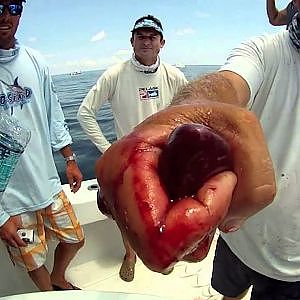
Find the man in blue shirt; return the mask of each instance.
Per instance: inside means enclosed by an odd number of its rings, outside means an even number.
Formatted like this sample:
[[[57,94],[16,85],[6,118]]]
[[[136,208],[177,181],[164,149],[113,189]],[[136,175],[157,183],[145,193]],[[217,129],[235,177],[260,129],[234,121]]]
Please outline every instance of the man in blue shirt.
[[[82,175],[77,165],[71,146],[72,140],[65,122],[62,110],[53,88],[53,84],[48,68],[40,54],[34,50],[19,44],[15,37],[22,12],[24,0],[0,0],[0,108],[3,112],[11,115],[19,121],[21,125],[31,131],[31,138],[24,152],[21,156],[14,172],[4,192],[0,193],[0,237],[7,246],[11,259],[16,263],[25,267],[29,275],[37,287],[42,291],[50,290],[71,289],[77,288],[65,280],[65,271],[70,262],[84,242],[83,232],[70,203],[62,189],[60,179],[55,166],[52,151],[60,151],[66,161],[66,173],[72,192],[77,192],[81,185]],[[55,250],[54,266],[51,275],[44,265],[47,253],[46,236],[57,236],[59,243]],[[27,243],[21,239],[17,232],[19,229],[28,230],[30,236],[34,233],[34,239],[32,243]]]

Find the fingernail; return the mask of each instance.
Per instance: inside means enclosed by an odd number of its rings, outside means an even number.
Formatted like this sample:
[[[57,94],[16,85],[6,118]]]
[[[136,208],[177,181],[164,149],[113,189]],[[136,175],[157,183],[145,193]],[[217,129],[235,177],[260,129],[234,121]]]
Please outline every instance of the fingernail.
[[[245,219],[235,218],[236,219],[232,219],[224,224],[224,226],[221,226],[225,229],[224,232],[234,232],[238,230],[239,230],[243,223],[244,223]]]
[[[234,232],[238,230],[240,228],[238,227],[235,226],[231,227],[225,230],[228,232]]]
[[[215,194],[213,190],[212,189],[208,189],[205,193],[203,197],[203,198],[202,202],[206,204],[207,206],[213,199]]]

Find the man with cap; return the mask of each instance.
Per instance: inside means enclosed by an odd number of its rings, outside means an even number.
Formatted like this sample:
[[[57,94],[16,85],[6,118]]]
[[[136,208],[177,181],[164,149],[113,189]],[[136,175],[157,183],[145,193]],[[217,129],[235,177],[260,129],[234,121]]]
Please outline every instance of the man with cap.
[[[175,67],[160,61],[159,54],[165,43],[163,36],[163,28],[161,23],[158,19],[151,15],[140,17],[134,24],[130,41],[133,49],[133,53],[131,59],[107,69],[98,80],[88,93],[81,105],[78,112],[78,119],[84,131],[99,150],[102,153],[110,147],[110,143],[103,134],[96,120],[96,114],[107,100],[111,104],[114,120],[116,134],[118,139],[131,132],[134,127],[146,118],[169,105],[173,97],[187,81],[183,73]],[[123,239],[126,252],[119,274],[121,278],[126,281],[132,281],[134,277],[134,271],[136,259],[136,255],[124,236]]]
[[[0,111],[18,119],[22,126],[30,130],[31,138],[25,150],[22,154],[5,190],[0,192],[0,238],[7,246],[8,252],[13,263],[24,267],[35,284],[41,291],[71,289],[78,289],[65,279],[65,271],[70,262],[84,243],[83,231],[63,190],[54,162],[52,151],[60,151],[66,162],[66,173],[72,192],[77,192],[81,185],[82,175],[77,164],[71,147],[72,139],[67,128],[62,110],[53,87],[53,83],[48,68],[40,54],[36,51],[18,43],[15,37],[23,10],[23,0],[0,0]],[[55,250],[53,268],[50,275],[44,264],[47,256],[47,244],[45,239],[49,236],[54,236],[58,238],[59,242]],[[20,228],[25,235],[26,239],[19,232]]]

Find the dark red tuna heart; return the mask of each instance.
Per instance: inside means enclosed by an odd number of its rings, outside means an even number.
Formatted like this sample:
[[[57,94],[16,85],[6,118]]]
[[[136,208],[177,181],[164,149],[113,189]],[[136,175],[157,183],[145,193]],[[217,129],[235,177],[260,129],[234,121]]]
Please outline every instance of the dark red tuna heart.
[[[159,160],[158,171],[161,179],[171,200],[176,200],[187,196],[191,196],[195,195],[198,189],[211,177],[223,171],[232,170],[232,160],[228,143],[219,135],[207,126],[200,124],[183,124],[175,129],[170,135],[167,143],[160,156]]]

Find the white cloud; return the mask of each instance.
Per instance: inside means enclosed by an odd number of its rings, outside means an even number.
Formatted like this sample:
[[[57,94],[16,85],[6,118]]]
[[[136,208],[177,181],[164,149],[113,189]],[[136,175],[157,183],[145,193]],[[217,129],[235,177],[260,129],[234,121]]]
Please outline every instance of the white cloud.
[[[96,70],[105,69],[113,65],[124,61],[130,58],[131,54],[131,50],[119,49],[114,53],[110,56],[100,58],[84,57],[72,60],[67,60],[53,63],[50,67],[52,74],[59,74],[68,73],[76,71],[81,71]]]
[[[99,32],[92,37],[90,41],[93,42],[99,41],[104,39],[106,36],[106,34],[103,30]]]
[[[119,49],[121,50],[117,50],[115,54],[117,56],[129,56],[127,55],[131,54],[132,51],[127,49]]]
[[[128,59],[129,58],[130,58],[132,51],[130,50],[125,49],[121,49],[119,50],[118,50],[113,54],[111,58],[112,64],[117,63],[119,63]]]
[[[191,28],[182,28],[184,29],[180,29],[175,32],[176,35],[179,36],[183,36],[193,34],[195,33],[195,30]]]

